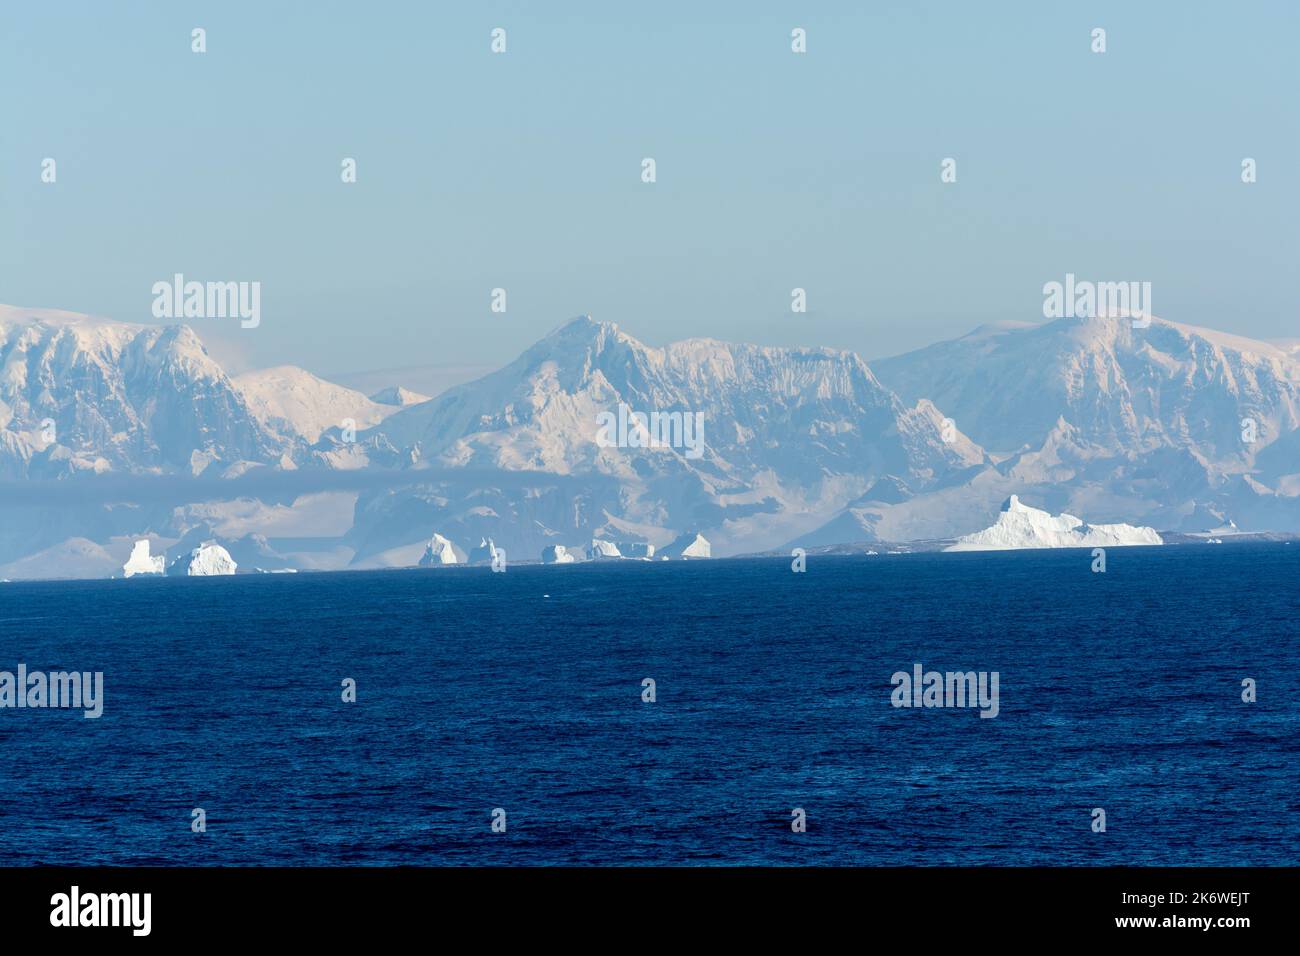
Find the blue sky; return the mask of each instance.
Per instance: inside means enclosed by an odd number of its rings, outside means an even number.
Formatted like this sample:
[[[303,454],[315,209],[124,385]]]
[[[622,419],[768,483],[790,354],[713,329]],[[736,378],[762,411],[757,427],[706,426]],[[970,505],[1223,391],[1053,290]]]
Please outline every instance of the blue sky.
[[[651,345],[697,334],[767,344],[833,345],[878,358],[963,333],[983,321],[1041,319],[1042,283],[1065,277],[1151,281],[1156,315],[1259,337],[1300,337],[1296,168],[1300,158],[1300,14],[1295,3],[625,3],[50,3],[0,9],[0,301],[150,321],[151,284],[178,271],[195,280],[260,280],[263,320],[255,331],[210,319],[193,323],[218,353],[242,366],[295,363],[326,375],[411,365],[499,365],[576,313],[612,320]],[[809,312],[790,313],[790,289],[807,288]],[[208,53],[190,53],[190,28],[207,29]],[[790,53],[790,29],[807,29],[808,54]],[[358,183],[340,183],[342,157],[357,158]],[[39,182],[42,158],[58,160],[58,183]],[[492,288],[507,289],[507,314],[488,311]],[[490,30],[507,29],[508,53],[490,53]],[[958,183],[939,182],[942,158],[957,159]],[[1240,161],[1257,159],[1259,182],[1241,184]],[[1090,52],[1090,30],[1107,29],[1107,53]],[[640,161],[655,158],[658,182],[641,183]]]

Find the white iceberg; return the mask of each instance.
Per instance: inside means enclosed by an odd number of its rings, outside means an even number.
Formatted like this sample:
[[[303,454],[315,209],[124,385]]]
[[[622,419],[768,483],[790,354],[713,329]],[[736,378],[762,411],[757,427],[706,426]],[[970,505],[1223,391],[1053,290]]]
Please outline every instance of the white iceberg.
[[[552,545],[544,548],[542,552],[542,561],[546,564],[562,564],[575,563],[576,559],[572,553],[569,553],[564,545]]]
[[[593,560],[613,558],[621,558],[622,555],[617,545],[613,542],[597,539],[593,539],[587,551],[587,557]]]
[[[143,574],[163,574],[165,570],[165,555],[151,556],[150,551],[150,542],[147,538],[135,542],[130,556],[123,566],[123,571],[126,578]]]
[[[495,544],[492,538],[482,538],[480,545],[472,549],[468,557],[468,563],[472,564],[479,563],[489,563],[493,561],[498,553],[498,549]]]
[[[668,558],[695,559],[711,557],[711,545],[702,535],[696,532],[687,532],[679,537],[659,552],[661,557]]]
[[[457,564],[457,560],[452,543],[446,538],[435,532],[419,562],[419,567],[432,567]]]
[[[628,558],[652,558],[655,553],[655,546],[647,542],[621,542],[616,546],[622,556]]]
[[[202,576],[235,575],[237,568],[237,564],[225,548],[214,542],[208,542],[177,559],[168,568],[166,573],[171,576]]]
[[[1164,543],[1156,531],[1148,527],[1137,527],[1125,524],[1088,524],[1077,517],[1063,513],[1057,516],[1022,504],[1015,494],[1003,504],[1001,513],[993,526],[982,531],[960,537],[944,551],[970,551],[1076,547],[1080,548],[1149,545],[1160,545]]]

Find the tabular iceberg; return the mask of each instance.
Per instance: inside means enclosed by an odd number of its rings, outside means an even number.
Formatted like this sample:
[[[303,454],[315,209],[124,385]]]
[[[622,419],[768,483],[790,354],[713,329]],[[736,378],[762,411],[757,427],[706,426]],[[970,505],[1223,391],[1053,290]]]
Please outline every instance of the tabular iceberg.
[[[620,553],[623,557],[630,558],[652,558],[655,553],[655,546],[647,542],[620,542],[617,546]]]
[[[456,564],[457,560],[452,543],[446,538],[435,532],[419,562],[419,567],[430,567]]]
[[[615,558],[621,558],[622,555],[617,545],[613,542],[597,539],[593,539],[587,551],[587,557],[592,560]]]
[[[1080,547],[1101,547],[1164,544],[1159,534],[1149,527],[1137,527],[1125,524],[1088,524],[1075,516],[1063,513],[1057,516],[1021,503],[1015,494],[1003,504],[1001,513],[993,526],[982,531],[960,537],[944,551],[966,551]]]
[[[163,574],[165,569],[165,555],[151,556],[150,551],[150,542],[147,538],[135,542],[130,556],[123,566],[123,571],[126,578],[143,574]]]
[[[215,543],[206,543],[173,562],[167,570],[168,576],[201,576],[234,575],[237,569],[237,564],[225,548]]]

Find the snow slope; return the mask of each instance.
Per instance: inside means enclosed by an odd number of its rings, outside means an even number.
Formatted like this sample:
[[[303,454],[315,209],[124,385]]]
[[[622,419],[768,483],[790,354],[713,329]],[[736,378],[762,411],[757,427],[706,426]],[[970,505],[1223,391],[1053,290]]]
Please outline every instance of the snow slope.
[[[290,438],[300,438],[310,444],[316,442],[328,428],[343,428],[347,420],[357,432],[372,427],[399,409],[394,404],[382,404],[355,390],[331,383],[295,366],[279,366],[243,374],[234,379],[234,383],[244,396],[250,409],[268,428]]]

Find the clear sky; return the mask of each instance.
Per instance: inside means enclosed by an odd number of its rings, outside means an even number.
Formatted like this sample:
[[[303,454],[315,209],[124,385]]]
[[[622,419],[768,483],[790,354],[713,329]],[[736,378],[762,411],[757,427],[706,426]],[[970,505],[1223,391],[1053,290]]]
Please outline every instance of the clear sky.
[[[293,363],[325,375],[422,364],[497,366],[575,313],[612,320],[651,345],[695,335],[768,344],[837,345],[877,358],[961,334],[985,320],[1041,320],[1043,283],[1065,277],[1150,281],[1156,315],[1263,338],[1300,337],[1300,65],[1300,4],[1292,2],[722,2],[115,2],[42,2],[0,5],[0,301],[150,322],[151,284],[181,271],[188,279],[261,281],[262,326],[248,331],[214,318],[192,322],[219,355],[245,367]],[[807,289],[808,313],[790,312],[791,288]],[[358,183],[340,182],[342,158],[358,160]],[[791,28],[806,28],[808,53],[791,53]],[[507,313],[488,310],[493,287],[507,289]],[[1258,183],[1241,183],[1242,158],[1257,159]],[[190,30],[207,29],[207,53],[191,53]],[[957,159],[957,183],[939,182],[944,157]],[[490,52],[492,28],[507,30],[507,53]],[[39,181],[44,157],[57,160],[57,183]],[[1107,29],[1107,52],[1091,52],[1092,28]],[[656,159],[657,183],[641,182],[642,158]]]

